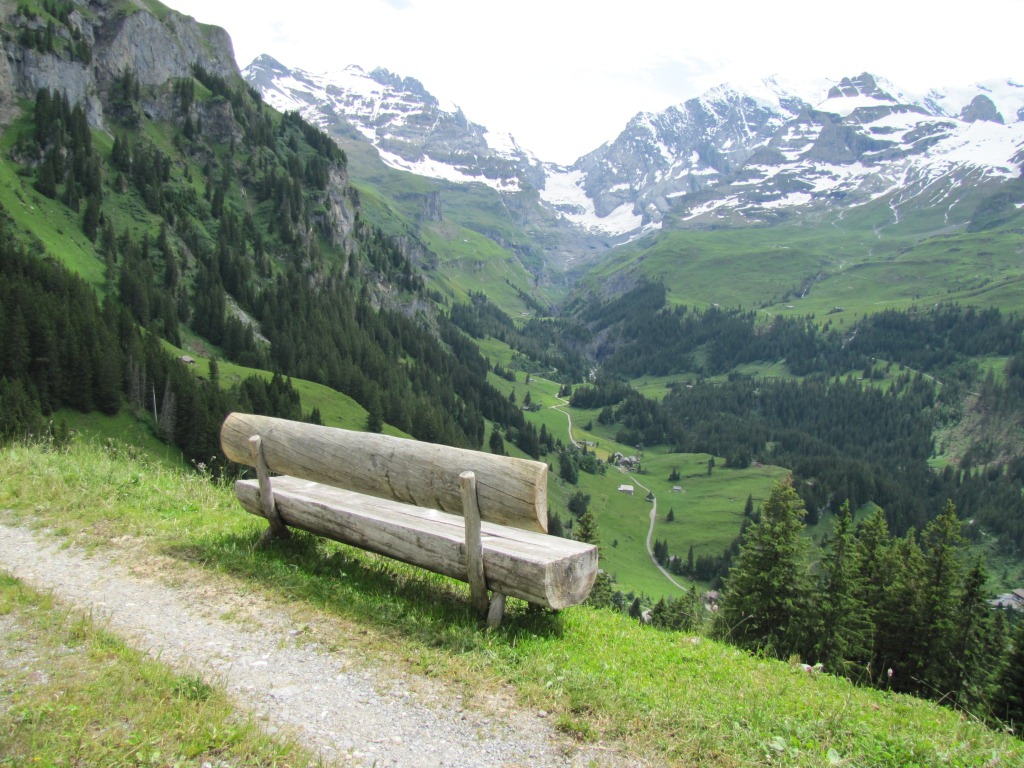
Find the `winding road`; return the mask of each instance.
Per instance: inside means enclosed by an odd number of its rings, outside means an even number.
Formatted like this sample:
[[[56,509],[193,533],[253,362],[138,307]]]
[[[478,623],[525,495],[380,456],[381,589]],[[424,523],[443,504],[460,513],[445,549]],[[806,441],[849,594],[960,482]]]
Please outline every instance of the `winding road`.
[[[669,582],[679,589],[684,591],[688,588],[675,580],[668,570],[658,563],[653,551],[652,541],[657,515],[657,499],[652,490],[642,484],[634,477],[620,467],[619,471],[627,476],[639,487],[648,492],[652,499],[652,507],[650,513],[650,522],[646,540],[646,550],[653,564]],[[572,445],[578,448],[579,444],[573,436],[572,417],[570,413],[562,408],[570,402],[561,396],[556,396],[561,402],[550,407],[566,416],[568,423],[567,428],[568,438]]]

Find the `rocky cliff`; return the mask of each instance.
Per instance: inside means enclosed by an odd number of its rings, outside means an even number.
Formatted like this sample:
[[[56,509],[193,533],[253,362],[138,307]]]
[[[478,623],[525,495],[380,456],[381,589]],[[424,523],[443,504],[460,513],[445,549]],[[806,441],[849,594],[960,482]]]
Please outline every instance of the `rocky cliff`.
[[[56,15],[34,13],[23,7],[5,11],[0,70],[0,121],[7,122],[14,116],[18,98],[34,98],[39,89],[56,89],[65,94],[72,105],[82,105],[93,128],[106,128],[105,108],[114,85],[130,75],[145,91],[144,110],[158,114],[169,111],[173,97],[170,87],[176,78],[190,77],[194,65],[225,78],[237,75],[231,39],[223,29],[204,25],[171,9],[161,8],[158,17],[140,0],[75,0],[56,7]]]

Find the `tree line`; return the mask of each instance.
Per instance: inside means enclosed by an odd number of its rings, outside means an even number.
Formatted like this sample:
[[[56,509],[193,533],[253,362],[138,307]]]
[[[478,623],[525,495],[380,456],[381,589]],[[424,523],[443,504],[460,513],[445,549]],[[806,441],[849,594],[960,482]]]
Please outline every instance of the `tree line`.
[[[946,304],[924,311],[917,308],[885,311],[855,319],[845,328],[833,317],[819,327],[813,316],[796,318],[776,317],[764,324],[755,312],[713,306],[701,311],[684,305],[669,306],[667,290],[662,283],[646,282],[611,300],[575,304],[573,317],[594,336],[604,339],[593,352],[606,376],[627,379],[648,375],[692,374],[698,377],[726,374],[743,364],[781,360],[795,377],[818,373],[832,376],[853,371],[872,371],[876,359],[890,360],[945,379],[955,378],[965,358],[988,355],[1012,356],[1024,349],[1024,320],[1014,314],[1006,315],[996,308],[982,309]]]
[[[725,582],[712,630],[717,636],[750,650],[783,659],[794,657],[821,664],[825,670],[868,685],[930,698],[971,712],[991,722],[1018,725],[1024,721],[1024,694],[1019,663],[1024,649],[1024,620],[1015,635],[1003,612],[990,609],[984,587],[986,576],[982,560],[969,557],[954,503],[950,502],[919,532],[893,538],[881,510],[854,525],[849,504],[842,504],[832,533],[824,542],[818,562],[810,563],[803,502],[789,479],[778,484],[747,531],[734,566]]]

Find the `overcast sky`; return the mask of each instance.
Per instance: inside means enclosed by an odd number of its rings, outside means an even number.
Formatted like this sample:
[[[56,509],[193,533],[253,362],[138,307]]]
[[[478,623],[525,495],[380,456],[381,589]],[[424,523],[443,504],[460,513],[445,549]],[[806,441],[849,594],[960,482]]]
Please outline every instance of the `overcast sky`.
[[[974,0],[964,3],[925,3],[908,0],[861,0],[855,3],[815,0],[703,2],[676,0],[407,0],[163,0],[177,10],[229,30],[240,68],[264,52],[290,67],[321,73],[356,63],[369,70],[379,65],[403,76],[414,76],[439,99],[460,105],[468,118],[493,130],[510,132],[521,145],[548,161],[568,163],[616,136],[637,111],[659,111],[723,82],[749,81],[774,74],[835,79],[865,71],[884,76],[911,93],[943,85],[958,86],[992,78],[1024,79],[1018,34],[1024,25],[1024,0]]]

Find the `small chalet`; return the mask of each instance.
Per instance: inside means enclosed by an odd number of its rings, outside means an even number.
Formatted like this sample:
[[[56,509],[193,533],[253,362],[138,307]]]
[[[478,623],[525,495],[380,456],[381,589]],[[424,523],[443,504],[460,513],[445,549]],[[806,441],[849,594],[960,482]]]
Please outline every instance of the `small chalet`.
[[[195,359],[188,355],[182,355],[178,357],[179,361],[187,365],[195,365],[196,363]]]
[[[994,600],[988,602],[994,608],[1009,608],[1018,611],[1024,611],[1024,588],[1019,588],[1007,593],[998,595]]]
[[[618,487],[618,491],[625,494],[630,495],[634,495],[634,486],[627,484],[623,484]]]

